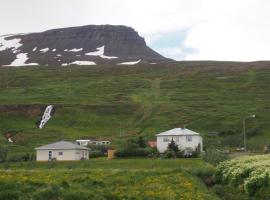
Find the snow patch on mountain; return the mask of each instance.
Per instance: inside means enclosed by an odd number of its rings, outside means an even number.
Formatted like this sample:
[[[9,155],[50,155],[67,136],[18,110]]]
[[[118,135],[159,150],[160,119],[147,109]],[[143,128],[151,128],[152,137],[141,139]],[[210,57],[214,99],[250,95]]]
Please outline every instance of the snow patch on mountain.
[[[49,51],[49,48],[43,48],[45,49],[40,49],[40,52],[45,53]]]
[[[82,65],[96,65],[96,63],[91,61],[75,61],[69,64]]]
[[[68,52],[66,51],[74,52],[78,52],[83,50],[83,48],[78,49],[76,48],[72,49],[69,50],[67,49],[63,50],[65,51]]]
[[[17,39],[17,38],[9,40],[5,39],[8,37],[11,37],[9,36],[0,36],[0,51],[3,51],[9,49],[13,48],[12,49],[13,53],[17,53],[18,52],[18,48],[22,46],[21,42],[20,44],[21,39]]]
[[[112,56],[108,56],[104,55],[104,53],[105,45],[103,46],[97,48],[96,47],[97,51],[87,53],[84,55],[94,56],[98,56],[102,58],[109,59],[114,59],[119,57]]]
[[[39,65],[36,63],[30,63],[26,64],[25,62],[29,59],[27,53],[21,53],[16,55],[16,59],[9,65],[4,65],[7,66],[12,66],[16,67],[25,66],[30,66]]]
[[[134,65],[138,64],[141,60],[141,59],[137,61],[125,62],[117,64],[119,65]]]

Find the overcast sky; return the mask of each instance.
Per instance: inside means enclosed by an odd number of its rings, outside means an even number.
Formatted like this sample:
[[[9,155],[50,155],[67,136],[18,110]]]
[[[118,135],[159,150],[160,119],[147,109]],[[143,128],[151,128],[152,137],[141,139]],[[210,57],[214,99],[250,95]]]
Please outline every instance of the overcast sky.
[[[230,60],[241,61],[270,60],[270,0],[157,0],[0,0],[0,35],[14,33],[36,32],[54,28],[94,24],[102,24],[125,25],[133,27],[145,38],[148,45],[163,55],[169,57],[179,60]]]

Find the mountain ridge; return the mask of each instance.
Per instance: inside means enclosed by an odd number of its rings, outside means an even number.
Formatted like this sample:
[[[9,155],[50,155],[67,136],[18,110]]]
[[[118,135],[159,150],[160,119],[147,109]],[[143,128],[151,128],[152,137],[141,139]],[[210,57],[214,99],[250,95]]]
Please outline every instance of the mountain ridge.
[[[123,63],[129,65],[140,63],[151,64],[172,61],[172,60],[164,57],[147,46],[145,40],[133,28],[121,25],[116,26],[112,25],[85,25],[87,26],[72,27],[46,30],[48,31],[23,34],[4,35],[0,37],[0,66],[13,66],[36,65],[67,65],[71,64],[84,65],[90,65],[111,64],[115,65]]]

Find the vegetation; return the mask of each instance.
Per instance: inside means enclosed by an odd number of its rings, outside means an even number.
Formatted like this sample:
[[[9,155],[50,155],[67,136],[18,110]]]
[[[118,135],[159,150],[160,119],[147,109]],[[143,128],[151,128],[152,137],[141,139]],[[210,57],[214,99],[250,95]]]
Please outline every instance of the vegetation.
[[[13,134],[16,141],[16,145],[9,145],[9,150],[13,152],[32,152],[34,147],[63,139],[68,140],[74,140],[79,138],[98,137],[112,140],[112,145],[117,145],[129,138],[144,136],[147,140],[155,139],[155,134],[176,127],[185,127],[203,134],[205,148],[213,147],[218,148],[235,148],[243,146],[242,133],[242,118],[250,114],[256,114],[256,118],[248,120],[246,124],[247,134],[247,147],[251,150],[263,150],[263,146],[270,143],[270,132],[269,116],[267,111],[269,104],[270,70],[259,63],[203,62],[184,62],[174,65],[128,66],[114,66],[110,67],[102,66],[36,67],[6,68],[0,68],[0,130],[1,134],[0,145],[9,144],[2,135],[8,131]],[[36,129],[36,123],[48,103],[56,106],[56,113],[43,129]]]
[[[115,154],[117,158],[118,157],[120,158],[123,157],[157,157],[158,155],[157,149],[155,148],[148,147],[144,138],[140,136],[141,137],[129,139],[119,146]]]
[[[94,159],[90,161],[83,161],[76,163],[55,163],[54,168],[47,169],[48,163],[38,163],[29,170],[30,164],[27,167],[28,162],[22,163],[12,163],[9,170],[1,170],[0,177],[0,188],[1,194],[0,199],[18,199],[22,200],[31,199],[58,199],[70,199],[74,200],[95,199],[113,200],[132,199],[136,200],[147,199],[172,199],[213,200],[219,199],[213,193],[208,191],[200,179],[187,172],[209,166],[200,160],[196,159],[180,160],[161,160],[139,159],[124,159],[116,160]]]
[[[204,153],[202,157],[204,161],[211,163],[212,165],[216,165],[223,161],[227,160],[228,158],[228,153],[223,152],[219,150],[214,149],[210,149],[208,150]]]
[[[270,181],[270,173],[269,169],[270,165],[270,155],[259,155],[257,156],[248,156],[240,158],[233,159],[222,163],[218,165],[215,176],[217,182],[224,184],[229,184],[229,185],[238,187],[240,191],[241,190],[245,192],[250,196],[255,197],[259,199],[269,199],[270,197],[269,189]]]

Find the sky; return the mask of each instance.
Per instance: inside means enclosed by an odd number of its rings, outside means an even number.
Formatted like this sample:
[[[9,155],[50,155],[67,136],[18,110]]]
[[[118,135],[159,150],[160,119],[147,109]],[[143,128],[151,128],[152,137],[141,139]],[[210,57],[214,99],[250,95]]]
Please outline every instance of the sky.
[[[211,60],[244,61],[270,60],[270,0],[155,0],[0,0],[0,35],[15,33],[23,33],[44,31],[49,29],[94,24],[101,24],[124,25],[133,27],[139,34],[145,38],[147,45],[166,57],[172,58],[176,60]]]

